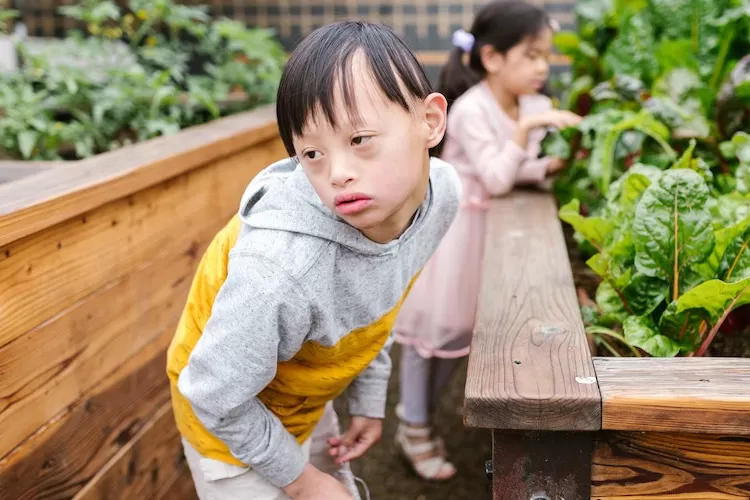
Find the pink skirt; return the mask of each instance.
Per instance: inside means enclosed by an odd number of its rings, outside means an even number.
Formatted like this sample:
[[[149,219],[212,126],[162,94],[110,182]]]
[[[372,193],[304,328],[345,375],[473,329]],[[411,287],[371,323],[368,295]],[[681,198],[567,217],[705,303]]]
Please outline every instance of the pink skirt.
[[[465,188],[465,199],[454,221],[433,256],[427,263],[401,308],[395,323],[393,332],[395,340],[400,343],[414,346],[422,357],[456,358],[469,354],[480,287],[487,224],[487,211],[489,203],[482,191]]]

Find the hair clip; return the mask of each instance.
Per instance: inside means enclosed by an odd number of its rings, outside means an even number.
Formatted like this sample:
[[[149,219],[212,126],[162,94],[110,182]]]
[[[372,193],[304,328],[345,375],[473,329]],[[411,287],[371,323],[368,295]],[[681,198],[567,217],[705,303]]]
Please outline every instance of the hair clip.
[[[460,28],[453,33],[452,38],[452,44],[456,47],[467,53],[471,52],[475,42],[475,38],[472,34],[465,31]]]
[[[549,25],[553,32],[558,32],[561,28],[559,22],[555,19],[550,19],[549,21]]]

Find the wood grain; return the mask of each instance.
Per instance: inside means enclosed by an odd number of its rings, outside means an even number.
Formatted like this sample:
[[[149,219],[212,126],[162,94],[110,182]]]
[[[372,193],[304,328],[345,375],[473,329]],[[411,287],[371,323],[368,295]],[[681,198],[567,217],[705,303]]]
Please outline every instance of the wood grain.
[[[493,500],[561,499],[569,500],[586,500],[590,498],[592,456],[594,433],[588,432],[521,432],[493,431],[493,457],[492,496]]]
[[[601,405],[593,364],[588,349],[555,201],[550,194],[519,191],[493,202],[489,215],[484,271],[474,336],[469,360],[464,405],[464,420],[467,426],[500,429],[541,430],[599,430],[601,423]]]
[[[186,464],[183,452],[180,435],[176,427],[172,410],[171,402],[166,402],[143,427],[99,472],[75,497],[75,500],[88,500],[120,498],[148,499],[157,497],[165,484],[171,484],[178,479]]]
[[[594,362],[601,392],[603,408],[603,428],[610,430],[653,431],[674,432],[682,429],[700,433],[750,435],[750,359],[740,358],[595,358]]]
[[[31,175],[47,171],[53,168],[65,165],[65,162],[45,162],[23,161],[0,161],[0,184],[18,180]]]
[[[37,433],[0,461],[0,498],[20,500],[66,499],[72,497],[93,477],[132,439],[159,408],[169,401],[169,386],[165,371],[166,349],[174,333],[175,324],[166,329],[158,338],[112,373],[74,405],[56,417]]]
[[[218,228],[213,228],[197,240],[186,244],[179,254],[164,254],[125,277],[109,284],[45,323],[0,348],[0,415],[0,458],[6,454],[66,407],[72,404],[110,372],[123,363],[179,319],[197,262]]]
[[[165,485],[162,490],[156,498],[160,500],[196,500],[198,499],[191,474],[186,462],[182,466],[179,474],[172,483]]]
[[[0,327],[0,346],[6,344],[118,278],[126,275],[161,252],[177,253],[208,228],[219,228],[237,208],[240,198],[247,184],[258,171],[281,157],[283,148],[277,139],[246,150],[204,168],[196,169],[152,187],[118,200],[0,248],[0,311],[3,321]]]
[[[603,432],[596,447],[592,471],[592,498],[604,500],[626,499],[673,500],[713,500],[724,499],[737,500],[750,498],[750,437],[745,436],[669,433]]]
[[[106,153],[37,175],[0,186],[0,247],[59,223],[79,216],[95,208],[230,155],[240,152],[278,136],[273,105],[235,115],[184,130],[177,134],[163,137]]]

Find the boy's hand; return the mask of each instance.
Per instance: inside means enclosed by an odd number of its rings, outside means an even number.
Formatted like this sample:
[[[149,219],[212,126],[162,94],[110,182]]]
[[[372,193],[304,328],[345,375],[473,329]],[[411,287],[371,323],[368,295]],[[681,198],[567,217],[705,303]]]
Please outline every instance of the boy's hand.
[[[547,174],[554,174],[565,168],[567,162],[557,157],[553,157],[550,162],[547,169]]]
[[[335,437],[328,440],[330,456],[336,457],[336,464],[342,464],[348,462],[363,455],[366,451],[381,439],[382,435],[382,420],[378,419],[359,416],[353,416],[349,428],[342,437]]]
[[[307,464],[299,478],[283,489],[286,494],[293,500],[353,500],[353,497],[343,484],[330,475],[323,472],[310,464]]]

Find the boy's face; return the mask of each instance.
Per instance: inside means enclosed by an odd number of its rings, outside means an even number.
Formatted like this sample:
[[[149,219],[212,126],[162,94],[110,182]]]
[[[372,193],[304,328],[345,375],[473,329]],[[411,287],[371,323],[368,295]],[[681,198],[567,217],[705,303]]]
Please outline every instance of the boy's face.
[[[353,94],[357,113],[349,113],[339,92],[335,101],[337,127],[333,128],[319,111],[311,117],[301,137],[293,138],[296,153],[309,180],[324,204],[341,218],[374,241],[384,243],[397,238],[408,226],[414,213],[424,200],[429,176],[429,149],[439,143],[445,130],[446,104],[442,94],[432,94],[423,101],[415,102],[411,113],[387,99],[370,79],[367,70],[359,71],[356,66],[351,69],[357,77]]]

